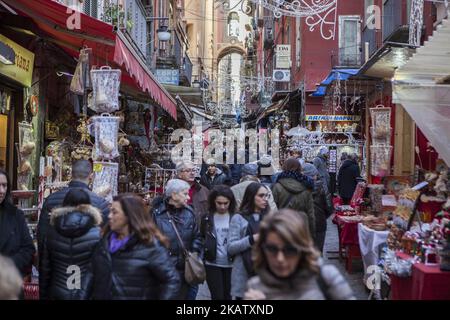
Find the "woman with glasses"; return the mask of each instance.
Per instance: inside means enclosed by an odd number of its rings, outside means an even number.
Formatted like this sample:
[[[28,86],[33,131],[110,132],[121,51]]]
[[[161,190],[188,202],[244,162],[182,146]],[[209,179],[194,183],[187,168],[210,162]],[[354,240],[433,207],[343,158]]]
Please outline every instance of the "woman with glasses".
[[[274,214],[268,215],[261,223],[259,234],[254,250],[254,266],[258,275],[248,280],[248,288],[244,298],[259,300],[263,299],[276,300],[341,300],[354,299],[351,288],[335,266],[323,264],[319,252],[315,249],[313,240],[310,234],[305,214],[296,212],[288,209],[284,209]]]
[[[236,202],[232,191],[229,186],[221,185],[213,188],[209,197],[209,214],[203,217],[200,230],[204,240],[204,254],[206,273],[206,280],[211,293],[212,300],[231,300],[230,292],[231,288],[231,275],[232,261],[229,256],[227,251],[228,235],[230,220],[235,212]]]
[[[246,283],[249,277],[254,275],[253,266],[251,260],[251,246],[258,240],[259,234],[259,224],[263,217],[269,212],[270,208],[268,204],[269,191],[265,185],[254,182],[249,185],[246,190],[240,208],[240,213],[233,216],[230,222],[228,241],[228,253],[233,259],[233,266],[231,276],[231,295],[237,299],[242,299],[244,295]]]

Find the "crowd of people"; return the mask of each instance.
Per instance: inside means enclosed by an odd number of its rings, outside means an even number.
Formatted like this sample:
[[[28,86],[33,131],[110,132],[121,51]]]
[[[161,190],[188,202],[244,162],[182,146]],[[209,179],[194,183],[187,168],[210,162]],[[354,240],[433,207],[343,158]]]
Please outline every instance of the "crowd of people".
[[[213,300],[248,299],[353,299],[352,290],[337,269],[331,265],[326,265],[321,257],[326,233],[327,220],[333,212],[330,178],[326,168],[327,154],[322,148],[312,164],[305,162],[297,150],[292,150],[283,164],[281,172],[274,172],[269,156],[233,169],[207,161],[201,177],[195,164],[189,161],[180,162],[176,166],[177,176],[167,182],[164,192],[148,207],[140,196],[132,194],[119,194],[111,204],[89,190],[89,184],[92,178],[92,164],[86,160],[76,161],[72,167],[72,180],[67,187],[50,195],[45,201],[39,218],[37,255],[22,212],[13,205],[10,195],[11,183],[6,172],[0,171],[0,299],[20,298],[23,277],[30,272],[32,263],[38,265],[40,299],[56,300],[61,299],[81,300],[88,299],[165,299],[196,300],[199,284],[190,280],[186,266],[188,254],[202,260],[205,267],[205,278]],[[338,176],[338,186],[341,197],[347,202],[355,188],[359,173],[356,156],[352,155],[344,160]],[[236,172],[240,172],[240,180],[236,179]]]

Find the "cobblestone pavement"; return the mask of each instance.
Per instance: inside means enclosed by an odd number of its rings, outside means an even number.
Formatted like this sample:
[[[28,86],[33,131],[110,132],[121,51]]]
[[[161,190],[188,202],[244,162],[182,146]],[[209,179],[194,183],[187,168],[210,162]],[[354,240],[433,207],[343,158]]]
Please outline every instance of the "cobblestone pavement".
[[[335,265],[346,278],[353,290],[355,295],[358,300],[365,300],[368,298],[368,294],[363,283],[363,266],[361,261],[355,261],[353,264],[353,270],[352,274],[348,274],[346,270],[345,271],[344,261],[341,262],[337,259],[332,259],[333,257],[337,257],[337,253],[327,253],[330,251],[338,251],[338,234],[336,226],[332,223],[330,218],[328,221],[327,231],[324,248],[324,258],[326,263],[330,263]],[[197,300],[209,300],[211,299],[209,290],[206,281],[204,284],[200,285],[199,290],[197,297]]]

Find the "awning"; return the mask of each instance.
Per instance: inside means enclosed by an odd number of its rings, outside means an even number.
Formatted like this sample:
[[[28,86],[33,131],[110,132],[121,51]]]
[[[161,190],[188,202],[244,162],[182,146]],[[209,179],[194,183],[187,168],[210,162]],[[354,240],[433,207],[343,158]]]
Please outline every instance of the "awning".
[[[116,64],[116,67],[123,68],[122,81],[125,85],[130,85],[136,87],[145,92],[160,106],[176,120],[176,102],[154,77],[138,54],[125,37],[119,32],[115,34],[111,25],[80,12],[80,28],[71,30],[66,26],[73,12],[64,5],[51,0],[2,0],[17,11],[23,16],[31,18],[41,30],[48,34],[53,41],[76,59],[81,48],[88,47],[93,49],[94,59],[94,64],[100,65],[107,64]]]
[[[370,77],[383,79],[387,81],[391,81],[396,69],[403,66],[413,54],[415,52],[415,48],[411,47],[407,44],[402,45],[397,43],[391,43],[387,42],[378,50],[372,56],[361,68],[358,74]]]
[[[393,102],[402,104],[405,109],[445,162],[450,166],[450,85],[442,84],[442,80],[450,75],[450,21],[447,17],[424,45],[416,50],[417,51],[407,63],[396,71],[393,81]]]
[[[359,70],[360,69],[332,69],[329,74],[327,78],[323,80],[319,86],[317,87],[316,91],[311,94],[311,96],[316,97],[321,97],[325,95],[327,86],[331,84],[333,81],[338,79],[342,80],[346,80],[352,76],[357,74]]]

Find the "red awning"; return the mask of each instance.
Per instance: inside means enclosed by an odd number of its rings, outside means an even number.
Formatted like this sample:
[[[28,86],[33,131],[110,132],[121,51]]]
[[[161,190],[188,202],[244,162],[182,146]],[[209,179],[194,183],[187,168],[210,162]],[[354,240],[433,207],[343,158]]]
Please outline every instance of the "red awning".
[[[2,0],[22,15],[31,18],[41,30],[48,34],[50,40],[56,43],[73,57],[77,57],[81,48],[88,47],[93,49],[94,59],[93,64],[99,66],[106,64],[115,65],[123,70],[122,79],[126,84],[130,84],[149,94],[149,96],[175,119],[177,118],[176,103],[172,97],[154,77],[128,42],[126,38],[113,31],[113,26],[84,14],[80,12],[80,28],[71,30],[66,26],[74,11],[64,5],[51,0]]]

